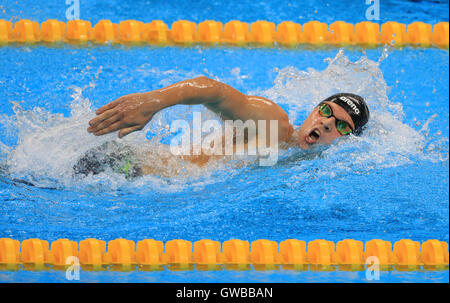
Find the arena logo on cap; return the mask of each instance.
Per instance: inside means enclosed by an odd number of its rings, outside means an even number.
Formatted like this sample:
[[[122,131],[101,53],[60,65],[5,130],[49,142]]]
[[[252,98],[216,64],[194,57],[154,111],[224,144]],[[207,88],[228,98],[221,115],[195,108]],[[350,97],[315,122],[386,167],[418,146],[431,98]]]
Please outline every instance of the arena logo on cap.
[[[359,109],[357,107],[354,103],[353,101],[352,101],[348,98],[344,96],[340,96],[342,97],[338,97],[343,101],[346,102],[353,110],[355,113],[359,115],[360,113]]]

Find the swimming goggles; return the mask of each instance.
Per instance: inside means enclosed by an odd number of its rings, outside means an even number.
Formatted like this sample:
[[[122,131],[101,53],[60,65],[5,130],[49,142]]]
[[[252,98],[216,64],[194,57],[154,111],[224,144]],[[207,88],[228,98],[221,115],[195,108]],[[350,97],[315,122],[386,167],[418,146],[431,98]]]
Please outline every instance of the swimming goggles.
[[[331,106],[326,103],[322,103],[320,104],[319,105],[319,114],[323,117],[328,117],[326,118],[334,117],[337,131],[342,135],[348,135],[353,132],[353,130],[348,122],[341,120],[337,119],[333,114],[333,112]]]

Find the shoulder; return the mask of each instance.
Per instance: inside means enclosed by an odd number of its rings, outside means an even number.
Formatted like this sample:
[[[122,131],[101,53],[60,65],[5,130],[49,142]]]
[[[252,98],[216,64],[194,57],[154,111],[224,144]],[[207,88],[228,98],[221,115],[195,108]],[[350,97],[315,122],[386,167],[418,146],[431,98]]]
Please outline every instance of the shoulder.
[[[248,96],[249,102],[251,104],[259,109],[259,115],[258,119],[263,120],[278,120],[278,135],[280,141],[288,141],[291,137],[294,131],[293,127],[289,121],[289,117],[285,110],[280,106],[276,103],[264,97],[258,96]]]

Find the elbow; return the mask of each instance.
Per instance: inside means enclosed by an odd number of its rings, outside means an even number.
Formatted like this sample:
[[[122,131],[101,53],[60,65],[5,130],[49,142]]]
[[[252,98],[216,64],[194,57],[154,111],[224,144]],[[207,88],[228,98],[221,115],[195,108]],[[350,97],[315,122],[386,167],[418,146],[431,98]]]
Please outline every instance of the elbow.
[[[191,80],[203,86],[217,86],[219,82],[208,77],[204,76],[201,76],[194,78]]]
[[[205,76],[199,76],[197,77],[196,77],[192,80],[206,81],[213,80]]]
[[[223,83],[212,79],[205,76],[200,76],[193,79],[192,80],[192,85],[203,91],[205,95],[209,96],[212,100],[216,101],[223,98],[223,94],[225,86]]]

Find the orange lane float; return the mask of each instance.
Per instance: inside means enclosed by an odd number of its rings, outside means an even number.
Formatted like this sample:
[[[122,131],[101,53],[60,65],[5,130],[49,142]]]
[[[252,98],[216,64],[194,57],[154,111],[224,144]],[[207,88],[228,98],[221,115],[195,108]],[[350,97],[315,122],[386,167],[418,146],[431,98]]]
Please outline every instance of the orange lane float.
[[[167,25],[162,21],[160,20],[155,20],[150,23],[146,24],[144,24],[143,35],[143,40],[154,44],[165,44],[169,42],[170,36],[170,32]]]
[[[301,41],[302,33],[301,26],[300,24],[288,21],[287,21],[280,23],[277,27],[277,29],[275,35],[275,40],[279,43],[283,45],[292,46],[299,44]]]
[[[414,22],[410,24],[409,24],[407,28],[407,43],[411,45],[415,45],[424,47],[428,47],[431,46],[432,42],[432,26],[423,22]]]
[[[79,259],[81,264],[92,265],[101,265],[109,262],[106,253],[106,242],[104,241],[90,238],[84,240],[79,243]]]
[[[330,265],[335,263],[334,256],[335,249],[335,245],[333,242],[320,239],[309,242],[308,244],[307,259],[310,264]]]
[[[358,44],[365,46],[375,46],[379,44],[380,40],[380,38],[379,25],[376,23],[364,21],[359,23],[355,25],[355,42]]]
[[[93,28],[89,21],[81,20],[71,20],[66,23],[53,19],[44,21],[41,25],[31,20],[18,20],[14,25],[10,21],[0,20],[0,44],[19,43],[57,42],[82,43],[90,41],[101,44],[108,43],[121,43],[129,45],[147,43],[157,45],[190,45],[194,43],[201,43],[207,45],[213,45],[221,43],[239,46],[249,44],[269,47],[277,45],[291,47],[304,44],[316,46],[328,45],[337,46],[357,45],[370,48],[382,45],[432,47],[449,48],[449,22],[440,22],[433,25],[418,21],[413,22],[408,25],[392,21],[381,24],[367,21],[361,22],[354,25],[343,21],[336,21],[330,24],[317,21],[311,21],[301,24],[290,21],[284,21],[277,25],[272,22],[260,20],[250,24],[236,20],[232,20],[224,24],[213,20],[206,20],[198,24],[185,20],[178,20],[173,23],[171,29],[161,20],[154,20],[149,23],[144,23],[137,20],[126,20],[116,24],[108,20],[100,20]]]
[[[52,264],[57,265],[65,265],[67,264],[70,257],[77,257],[78,255],[78,243],[67,239],[59,239],[53,242],[52,242],[50,251],[52,259]]]
[[[0,20],[0,43],[5,43],[12,42],[13,38],[13,27],[12,22],[7,21],[3,20]]]
[[[220,43],[222,39],[223,35],[223,23],[209,20],[199,23],[198,28],[198,41],[202,43],[206,43],[211,44]]]
[[[433,29],[432,38],[433,44],[441,48],[448,48],[449,46],[449,23],[447,22],[441,22],[434,25]]]
[[[250,27],[249,42],[265,45],[268,45],[273,44],[275,36],[275,25],[273,22],[261,21],[255,21],[257,22],[252,23]]]
[[[139,21],[133,20],[128,20],[120,22],[119,27],[119,40],[124,43],[134,43],[143,41],[143,39],[144,23]]]
[[[0,238],[0,264],[15,264],[20,263],[20,243],[19,241],[7,238]]]
[[[67,22],[66,27],[66,36],[69,41],[74,43],[81,42],[86,42],[90,40],[92,35],[91,31],[92,29],[91,23],[89,21],[77,20],[72,20]]]
[[[163,242],[152,239],[145,239],[137,243],[136,254],[136,260],[138,264],[147,265],[158,265],[163,264],[163,252],[164,246]]]
[[[78,243],[67,239],[59,239],[51,243],[50,251],[48,241],[37,239],[28,239],[21,242],[8,238],[0,238],[0,264],[12,265],[23,264],[27,266],[50,264],[56,266],[71,265],[76,257],[83,266],[90,266],[103,269],[105,265],[118,266],[125,270],[131,265],[148,266],[170,265],[174,268],[191,268],[192,264],[197,264],[202,270],[215,268],[222,264],[229,268],[246,268],[250,263],[258,267],[284,265],[288,266],[297,265],[325,266],[324,268],[332,266],[351,266],[355,268],[376,263],[380,265],[395,265],[414,268],[418,266],[445,267],[449,262],[448,243],[437,240],[429,240],[422,243],[408,239],[403,239],[394,243],[393,250],[391,242],[378,239],[370,240],[365,243],[352,239],[346,239],[336,243],[321,239],[311,241],[306,245],[305,241],[294,239],[289,239],[279,243],[265,239],[253,241],[250,246],[248,241],[236,239],[229,240],[222,243],[208,239],[199,240],[193,243],[182,239],[172,240],[165,243],[152,239],[146,239],[139,241],[136,246],[134,241],[120,238],[107,242],[92,238],[83,240]]]
[[[41,24],[40,36],[42,41],[47,42],[57,42],[64,41],[65,37],[66,25],[65,23],[57,20],[47,20]]]
[[[392,21],[382,24],[381,29],[381,37],[380,39],[382,44],[385,44],[397,46],[403,46],[404,43],[405,45],[406,39],[406,28],[405,24],[403,24],[396,22],[390,22]]]
[[[348,23],[341,21],[337,21],[329,25],[329,42],[334,45],[350,45],[354,43],[354,28],[353,24]]]
[[[325,23],[320,22],[316,21],[311,21],[304,24],[303,27],[302,38],[303,36],[302,42],[309,44],[315,44],[322,45],[327,43],[328,31],[328,25]]]
[[[172,24],[171,33],[172,40],[176,43],[183,44],[190,44],[196,42],[197,32],[197,25],[193,22],[192,22],[185,20],[181,20],[177,21]]]
[[[245,43],[247,43],[249,36],[249,24],[244,22],[234,20],[225,24],[224,31],[224,36],[223,41],[226,43],[237,45],[241,45]]]
[[[118,40],[119,36],[119,25],[115,24],[108,20],[101,20],[94,26],[93,33],[93,38],[95,42],[99,43],[103,43],[114,42]]]
[[[16,22],[14,26],[13,35],[16,42],[28,43],[32,43],[40,41],[39,24],[30,20],[21,20],[17,22]]]

